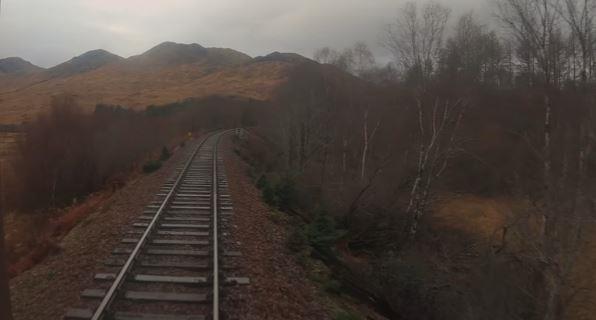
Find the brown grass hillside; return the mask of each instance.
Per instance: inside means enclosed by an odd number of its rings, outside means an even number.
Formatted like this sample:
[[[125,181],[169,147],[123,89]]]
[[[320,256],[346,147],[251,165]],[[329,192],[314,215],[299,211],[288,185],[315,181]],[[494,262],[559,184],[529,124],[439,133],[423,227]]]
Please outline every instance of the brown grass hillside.
[[[39,73],[19,75],[0,75],[0,123],[19,123],[23,120],[47,109],[52,96],[63,94],[75,95],[82,107],[91,111],[97,103],[113,104],[139,109],[152,105],[164,104],[193,97],[203,97],[211,95],[231,95],[262,100],[268,100],[274,91],[285,79],[292,62],[277,60],[254,60],[230,49],[204,48],[195,46],[166,43],[150,50],[144,54],[105,65],[92,70],[67,76],[53,76],[52,69]],[[179,62],[174,58],[180,56]]]

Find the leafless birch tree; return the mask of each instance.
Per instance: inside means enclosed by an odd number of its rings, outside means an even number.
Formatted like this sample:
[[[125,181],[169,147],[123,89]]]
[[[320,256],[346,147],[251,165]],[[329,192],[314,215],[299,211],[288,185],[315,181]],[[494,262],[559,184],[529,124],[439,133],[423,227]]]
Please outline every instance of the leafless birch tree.
[[[520,47],[524,47],[529,55],[529,62],[535,61],[537,73],[541,75],[544,92],[544,113],[542,138],[538,148],[542,169],[542,180],[543,190],[538,210],[542,216],[541,231],[535,238],[537,259],[542,262],[543,294],[541,315],[544,320],[559,319],[562,313],[564,285],[577,249],[576,242],[581,231],[580,211],[572,204],[578,202],[581,195],[581,188],[570,187],[568,168],[571,160],[577,159],[577,180],[584,176],[585,156],[588,149],[586,144],[580,142],[575,150],[570,150],[565,146],[570,143],[563,139],[568,133],[553,131],[555,118],[552,103],[552,93],[559,88],[559,76],[565,62],[560,53],[566,36],[561,26],[562,12],[581,46],[588,47],[587,27],[591,22],[587,9],[578,9],[576,1],[566,0],[563,7],[560,0],[498,0],[499,17],[508,29]],[[587,56],[586,61],[582,63],[582,72],[586,72]],[[560,122],[556,127],[561,128]]]
[[[379,120],[371,131],[369,129],[369,124],[368,126],[369,118],[369,113],[368,109],[364,112],[363,131],[363,146],[361,162],[361,172],[360,177],[361,181],[365,181],[366,174],[367,156],[368,158],[370,144],[374,139],[376,133],[379,128],[381,122]]]
[[[417,82],[424,83],[428,81],[435,70],[438,61],[446,27],[450,14],[451,10],[435,2],[428,2],[420,10],[416,2],[407,2],[402,9],[400,14],[394,23],[387,26],[383,38],[383,42],[386,48],[390,50],[394,57],[396,64],[401,67],[403,72],[415,78]]]
[[[432,189],[438,178],[444,173],[449,161],[456,149],[456,134],[467,107],[467,101],[461,100],[453,102],[447,101],[443,103],[436,99],[430,113],[425,110],[423,102],[419,99],[417,102],[418,116],[419,140],[416,174],[410,192],[409,201],[406,212],[410,220],[408,227],[408,237],[413,240],[418,230],[419,221],[425,212],[432,194]]]
[[[596,18],[596,1],[592,0],[563,0],[563,2],[558,8],[561,15],[570,29],[573,42],[579,45],[581,66],[580,75],[580,79],[584,85],[588,81],[593,79],[595,46],[596,36],[596,27],[594,19]]]

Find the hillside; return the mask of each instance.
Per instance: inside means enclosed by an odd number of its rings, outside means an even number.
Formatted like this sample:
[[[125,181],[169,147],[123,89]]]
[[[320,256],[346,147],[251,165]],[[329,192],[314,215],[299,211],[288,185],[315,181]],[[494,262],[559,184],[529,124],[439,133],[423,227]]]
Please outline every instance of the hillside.
[[[0,59],[0,74],[26,74],[36,72],[43,70],[42,68],[35,65],[21,58],[15,57],[8,57],[10,58]]]
[[[165,42],[154,47],[140,55],[134,56],[127,59],[126,64],[131,65],[147,67],[159,67],[198,63],[214,66],[230,66],[239,65],[250,61],[252,57],[231,49],[213,48],[206,48],[196,44],[182,44],[170,42]]]
[[[67,77],[97,69],[108,64],[122,60],[123,58],[104,50],[94,50],[87,52],[68,61],[51,68],[46,71],[46,76],[50,78],[57,77]]]
[[[0,123],[17,123],[48,108],[50,97],[64,93],[76,96],[81,106],[87,110],[92,110],[97,103],[115,104],[140,109],[152,104],[156,105],[168,103],[191,97],[202,97],[212,95],[234,95],[261,100],[269,99],[274,91],[285,79],[289,68],[296,63],[297,59],[283,59],[274,54],[265,58],[253,59],[247,55],[231,49],[213,48],[206,48],[196,44],[181,44],[165,42],[139,55],[125,59],[103,50],[91,51],[50,69],[29,74],[0,75]]]

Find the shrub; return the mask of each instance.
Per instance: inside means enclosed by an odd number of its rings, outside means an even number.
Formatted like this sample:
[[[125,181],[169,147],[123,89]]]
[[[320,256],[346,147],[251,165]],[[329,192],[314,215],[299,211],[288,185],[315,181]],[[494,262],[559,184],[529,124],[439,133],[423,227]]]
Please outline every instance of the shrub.
[[[324,289],[325,291],[332,294],[338,295],[340,294],[342,290],[342,286],[341,282],[335,279],[328,279],[323,283]]]
[[[171,154],[169,150],[164,146],[161,151],[160,159],[161,161],[165,161],[168,160],[171,156]]]
[[[361,318],[353,313],[348,311],[337,311],[334,316],[334,320],[360,320]]]
[[[257,181],[256,186],[258,189],[263,190],[267,185],[268,187],[269,183],[265,175],[261,175]]]
[[[262,191],[263,200],[270,206],[273,207],[277,207],[278,203],[278,202],[275,189],[269,185],[265,185]]]
[[[313,222],[308,225],[306,229],[306,236],[310,245],[321,254],[325,257],[330,258],[334,257],[333,247],[338,238],[339,238],[344,234],[336,229],[334,220],[323,210],[318,211]]]
[[[285,177],[281,179],[276,183],[270,183],[268,179],[265,175],[261,175],[256,184],[257,187],[262,190],[263,200],[269,205],[282,211],[288,211],[294,209],[297,205],[297,193],[294,181],[289,177]]]
[[[151,173],[156,171],[160,169],[162,165],[162,162],[158,160],[153,160],[146,162],[143,166],[143,172],[146,173]]]
[[[308,248],[309,245],[307,237],[303,228],[299,227],[295,227],[287,238],[286,246],[293,252],[296,253],[301,252]]]
[[[297,202],[297,194],[294,181],[290,177],[285,177],[275,186],[275,192],[277,200],[277,206],[281,211],[285,211],[290,210],[294,208]]]

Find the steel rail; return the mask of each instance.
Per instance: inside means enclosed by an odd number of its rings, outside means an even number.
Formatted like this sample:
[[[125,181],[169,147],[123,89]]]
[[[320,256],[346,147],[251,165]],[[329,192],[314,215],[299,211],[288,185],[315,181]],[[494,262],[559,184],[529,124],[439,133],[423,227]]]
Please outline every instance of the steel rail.
[[[213,228],[213,275],[212,302],[213,306],[212,315],[213,320],[220,320],[219,299],[219,253],[218,224],[218,178],[217,174],[218,152],[218,147],[221,137],[233,131],[233,129],[223,131],[216,139],[213,150],[213,170],[212,187],[213,189],[212,194]]]
[[[226,134],[227,130],[218,136],[214,145],[213,154],[212,186],[213,190],[212,192],[213,230],[213,275],[212,302],[213,306],[212,315],[212,320],[219,320],[220,317],[219,312],[219,266],[218,221],[218,187],[217,164],[218,159],[217,152],[219,141],[222,135]]]
[[[172,187],[153,218],[120,271],[112,284],[106,293],[100,304],[92,316],[91,320],[101,320],[105,316],[105,312],[115,297],[116,293],[122,284],[145,243],[149,235],[153,229],[170,200],[176,191],[179,184],[182,180],[189,167],[201,148],[209,138],[215,134],[211,134],[203,139],[189,158]]]

